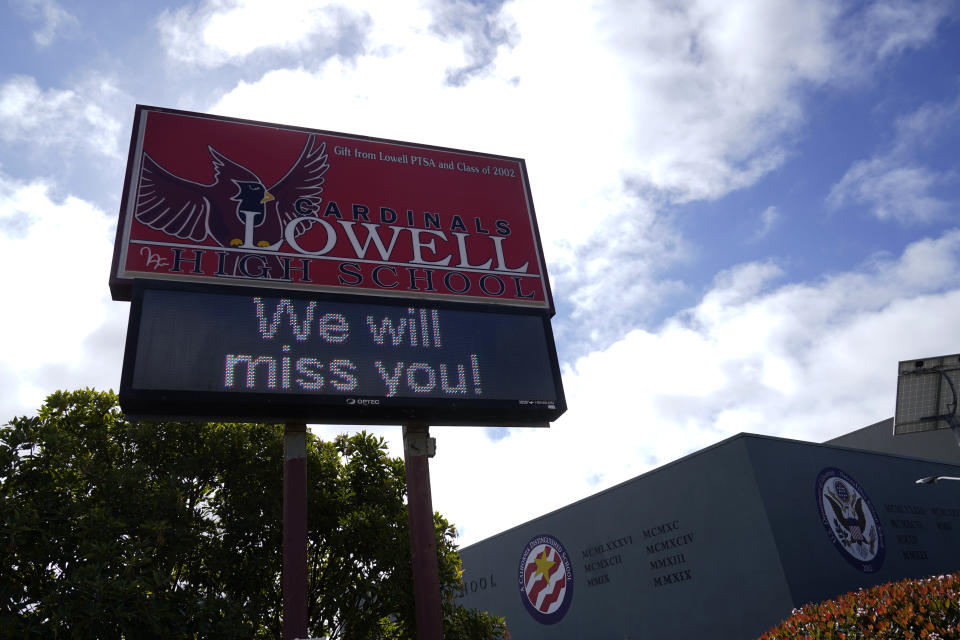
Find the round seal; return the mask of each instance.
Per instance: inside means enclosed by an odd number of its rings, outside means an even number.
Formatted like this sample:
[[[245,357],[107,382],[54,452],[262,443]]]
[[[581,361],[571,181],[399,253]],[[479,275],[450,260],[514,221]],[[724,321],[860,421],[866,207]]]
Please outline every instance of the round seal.
[[[842,470],[835,468],[825,468],[818,475],[816,485],[816,497],[821,520],[831,541],[847,561],[863,572],[870,573],[877,571],[882,565],[885,553],[884,536],[876,510],[859,484]]]
[[[534,619],[543,624],[553,624],[559,622],[569,609],[573,594],[573,578],[572,565],[562,544],[555,537],[548,535],[536,535],[525,546],[519,562],[518,583],[520,597],[526,609]]]

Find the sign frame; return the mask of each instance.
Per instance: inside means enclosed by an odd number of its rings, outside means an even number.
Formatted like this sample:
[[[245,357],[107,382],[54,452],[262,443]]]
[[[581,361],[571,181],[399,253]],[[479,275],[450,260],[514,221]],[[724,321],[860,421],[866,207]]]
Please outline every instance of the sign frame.
[[[249,120],[142,105],[137,105],[129,149],[109,283],[113,300],[130,300],[134,279],[197,281],[232,286],[266,285],[273,288],[308,289],[312,291],[393,298],[421,298],[513,307],[535,308],[553,316],[555,309],[524,159],[444,147]],[[393,242],[402,236],[397,245],[405,247],[398,261],[381,261],[322,255],[329,261],[339,261],[341,271],[338,283],[314,283],[309,280],[328,263],[317,263],[307,277],[297,281],[297,268],[303,264],[290,262],[299,257],[305,265],[308,260],[317,261],[313,253],[307,253],[308,258],[288,252],[286,266],[282,272],[287,278],[265,280],[258,277],[260,259],[276,260],[275,249],[264,242],[260,248],[253,245],[254,214],[237,210],[236,217],[247,214],[246,235],[242,238],[236,237],[229,242],[244,242],[240,245],[228,246],[225,239],[214,236],[208,216],[205,239],[197,241],[169,236],[167,244],[130,237],[134,228],[146,230],[144,220],[151,220],[152,228],[146,231],[155,235],[170,232],[171,224],[162,216],[174,216],[177,204],[162,211],[158,208],[148,214],[146,204],[138,204],[142,186],[151,184],[154,192],[160,192],[158,185],[164,180],[180,179],[159,160],[147,157],[143,143],[150,130],[148,126],[152,114],[156,114],[155,122],[165,122],[159,118],[173,119],[184,118],[193,123],[204,120],[204,126],[251,128],[250,131],[265,139],[272,135],[299,136],[299,140],[321,140],[326,144],[327,164],[355,159],[354,156],[336,158],[331,143],[335,140],[351,141],[356,148],[368,144],[371,148],[392,149],[396,152],[388,163],[370,159],[369,164],[383,175],[414,175],[410,166],[414,152],[426,158],[465,158],[464,169],[460,170],[460,160],[452,170],[424,169],[420,193],[426,193],[423,202],[435,199],[439,202],[455,203],[454,189],[442,190],[444,180],[469,180],[467,168],[485,170],[498,163],[517,173],[511,178],[519,182],[488,182],[483,184],[508,185],[500,198],[509,200],[517,213],[515,217],[505,222],[492,211],[489,219],[482,219],[465,212],[461,219],[455,210],[444,211],[441,227],[433,227],[426,216],[431,212],[413,208],[406,211],[406,218],[384,228],[384,246],[392,239],[386,229],[391,231]],[[371,228],[362,229],[364,218],[357,218],[357,210],[353,210],[353,220],[345,211],[340,221],[331,216],[327,234],[332,228],[352,242],[366,242],[362,257],[377,256],[370,242]],[[215,182],[220,179],[218,171],[227,171],[231,162],[229,150],[221,151],[206,143],[200,147],[203,157],[190,156],[192,162],[205,163]],[[141,242],[139,253],[148,252],[148,258],[135,258],[146,263],[134,269],[129,264],[135,242]],[[203,183],[211,178],[193,178],[180,180],[180,186],[196,189],[209,187]],[[326,170],[313,177],[329,191],[333,174],[322,175]],[[329,201],[326,192],[310,202],[317,203],[316,217],[320,217],[320,203]],[[297,235],[304,225],[284,226],[285,234]],[[200,218],[193,217],[191,223],[198,237],[202,231]],[[274,206],[282,219],[283,211],[292,212],[288,204],[264,205]],[[368,209],[381,208],[379,221],[384,221],[383,204],[370,201]],[[496,194],[497,188],[482,187],[475,183],[477,192]],[[348,246],[347,241],[338,236],[333,252]],[[174,259],[170,253],[179,247],[181,253],[175,255],[176,272],[169,268]],[[282,238],[273,245],[289,250],[290,244]],[[152,183],[145,182],[145,166],[155,178]],[[162,247],[169,255],[152,252],[151,246]],[[449,273],[463,274],[452,278],[452,284],[445,279]],[[301,155],[301,160],[310,153],[309,142]],[[158,265],[162,261],[167,261],[167,270],[163,272]],[[346,170],[343,175],[353,180],[359,180]],[[219,271],[213,266],[221,253]],[[207,251],[199,258],[194,248]],[[462,292],[457,290],[468,282],[470,287]],[[256,257],[241,265],[244,256]],[[286,159],[282,167],[275,163],[283,171],[290,163]],[[351,205],[345,201],[340,206],[345,210]],[[518,270],[528,264],[529,273]],[[223,270],[224,261],[234,266]],[[442,252],[448,252],[451,258],[442,258]],[[379,198],[378,192],[374,192],[369,198]],[[379,281],[375,270],[380,264]],[[268,271],[280,274],[281,268]],[[394,208],[399,211],[403,208],[399,203]],[[477,251],[477,257],[470,256],[471,251]],[[165,223],[166,232],[158,230]],[[407,193],[414,187],[406,185]],[[288,170],[288,175],[300,164]],[[407,164],[398,161],[402,156]],[[489,286],[484,288],[483,277]],[[238,200],[239,193],[230,200]],[[353,154],[350,148],[343,152]],[[409,273],[404,271],[409,264]]]
[[[566,411],[566,402],[550,320],[543,311],[523,308],[507,310],[500,306],[442,301],[420,301],[433,308],[492,314],[502,318],[506,315],[533,317],[542,323],[548,358],[548,366],[557,399],[551,405],[532,405],[520,407],[519,400],[462,398],[408,397],[386,399],[382,396],[364,396],[356,394],[323,394],[250,391],[157,390],[134,387],[134,372],[143,316],[143,295],[146,290],[160,290],[234,296],[278,296],[282,298],[360,304],[370,307],[397,307],[402,303],[389,299],[372,299],[368,296],[331,295],[313,291],[251,287],[220,287],[204,283],[137,280],[133,282],[130,312],[119,395],[121,408],[131,417],[148,421],[189,420],[203,421],[210,420],[246,422],[282,422],[299,421],[322,424],[391,425],[419,422],[440,426],[546,426]],[[348,396],[355,402],[346,404]]]

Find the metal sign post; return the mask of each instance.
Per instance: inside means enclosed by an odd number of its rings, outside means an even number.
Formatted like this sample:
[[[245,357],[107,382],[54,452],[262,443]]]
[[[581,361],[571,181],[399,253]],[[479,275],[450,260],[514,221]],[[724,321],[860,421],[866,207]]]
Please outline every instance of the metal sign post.
[[[435,451],[435,441],[429,435],[428,425],[421,423],[409,423],[403,426],[404,451],[408,504],[408,515],[414,586],[416,630],[418,640],[442,640],[442,617],[436,541],[433,523],[433,513],[428,461]]]
[[[306,423],[286,423],[284,434],[283,517],[283,559],[282,582],[283,611],[282,618],[282,639],[307,638],[307,476],[306,453]]]

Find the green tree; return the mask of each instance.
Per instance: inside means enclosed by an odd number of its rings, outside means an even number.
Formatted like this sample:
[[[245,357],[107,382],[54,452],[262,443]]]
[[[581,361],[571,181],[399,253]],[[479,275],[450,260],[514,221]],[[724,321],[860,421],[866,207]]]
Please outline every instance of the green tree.
[[[283,434],[279,425],[210,423],[141,423],[124,418],[114,394],[84,390],[51,394],[36,416],[16,418],[0,429],[0,637],[21,638],[279,638],[281,629],[282,501]],[[387,456],[384,441],[364,432],[327,442],[308,437],[309,634],[334,638],[412,638],[414,621],[403,462]],[[505,630],[502,619],[458,606],[453,599],[461,574],[452,526],[437,514],[435,518],[447,638],[501,638]]]

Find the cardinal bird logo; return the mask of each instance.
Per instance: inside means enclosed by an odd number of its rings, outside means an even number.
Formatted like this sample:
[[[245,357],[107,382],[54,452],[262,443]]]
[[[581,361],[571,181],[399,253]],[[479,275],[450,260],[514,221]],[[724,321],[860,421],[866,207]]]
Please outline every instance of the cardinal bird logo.
[[[140,223],[174,237],[199,243],[211,239],[222,247],[277,249],[282,241],[288,223],[295,219],[300,219],[292,230],[296,238],[312,227],[311,221],[302,219],[316,209],[321,201],[325,174],[329,167],[325,142],[317,142],[315,134],[310,134],[299,157],[280,180],[268,188],[254,172],[208,145],[214,174],[213,183],[203,184],[173,175],[144,152],[134,216]]]
[[[883,560],[884,546],[883,535],[876,512],[861,488],[850,476],[838,469],[825,469],[819,475],[817,485],[818,504],[822,521],[833,543],[853,565],[866,572],[871,572],[878,569]]]

